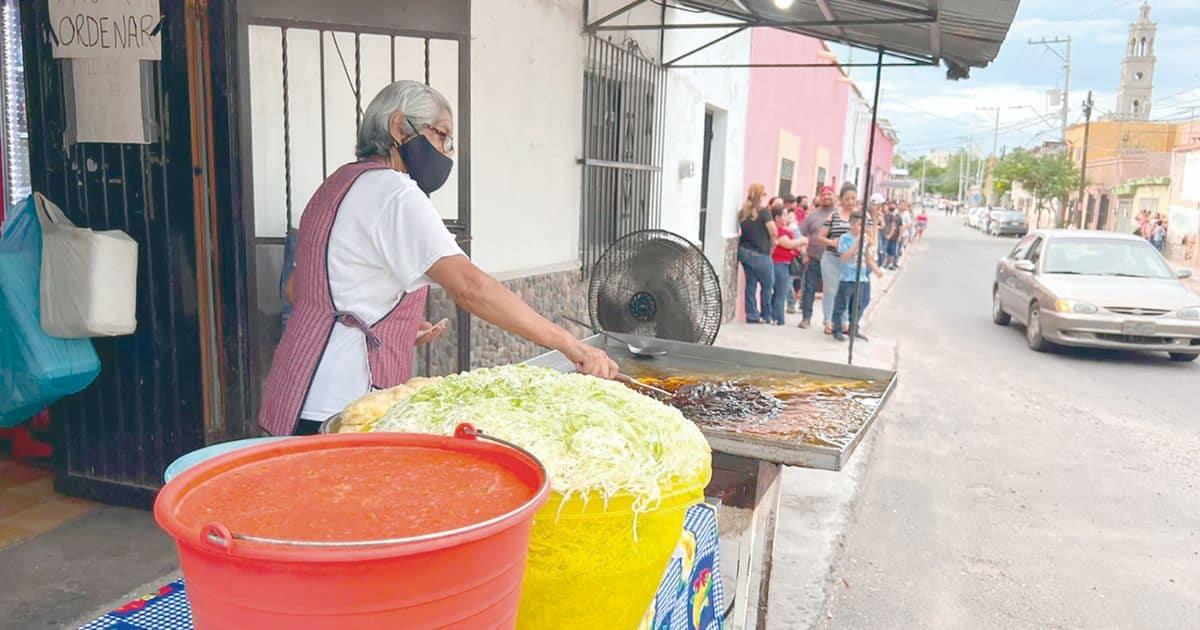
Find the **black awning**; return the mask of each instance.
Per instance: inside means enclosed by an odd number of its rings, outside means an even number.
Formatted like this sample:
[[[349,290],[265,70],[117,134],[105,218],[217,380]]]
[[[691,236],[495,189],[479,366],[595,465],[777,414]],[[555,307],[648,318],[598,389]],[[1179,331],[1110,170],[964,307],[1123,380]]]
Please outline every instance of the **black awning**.
[[[712,0],[674,0],[665,6],[692,10],[699,9],[711,14],[726,17],[728,21],[699,23],[619,24],[608,25],[616,18],[645,3],[658,0],[633,0],[619,9],[588,23],[587,31],[640,29],[645,30],[720,29],[776,28],[872,51],[881,50],[899,62],[893,65],[946,65],[949,79],[965,78],[971,67],[984,67],[996,57],[1014,18],[1020,0],[791,0]],[[683,56],[664,64],[675,67],[713,67],[709,66],[686,66],[678,63]],[[762,66],[789,67],[788,59]]]

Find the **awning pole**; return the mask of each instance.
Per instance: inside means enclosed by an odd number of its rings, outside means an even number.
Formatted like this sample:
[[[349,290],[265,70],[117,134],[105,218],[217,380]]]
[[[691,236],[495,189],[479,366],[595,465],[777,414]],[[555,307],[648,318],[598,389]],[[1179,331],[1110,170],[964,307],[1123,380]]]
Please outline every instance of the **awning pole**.
[[[865,167],[866,172],[862,194],[863,207],[861,223],[862,227],[858,241],[857,264],[855,269],[860,271],[854,277],[854,292],[851,302],[851,319],[848,355],[848,365],[853,365],[855,340],[859,330],[859,313],[861,306],[860,276],[864,258],[865,244],[868,238],[867,223],[871,185],[872,166],[874,151],[884,51],[881,46],[878,51],[868,147],[868,154]],[[829,287],[826,287],[825,295],[829,293]]]

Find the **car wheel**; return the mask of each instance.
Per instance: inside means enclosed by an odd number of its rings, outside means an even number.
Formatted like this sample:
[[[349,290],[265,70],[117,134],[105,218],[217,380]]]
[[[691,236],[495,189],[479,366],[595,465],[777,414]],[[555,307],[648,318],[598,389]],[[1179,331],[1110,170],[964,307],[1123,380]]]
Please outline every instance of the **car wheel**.
[[[1169,353],[1169,356],[1172,361],[1181,362],[1189,362],[1197,360],[1200,355],[1196,354],[1180,353]]]
[[[1011,320],[1011,316],[1003,310],[998,293],[998,288],[993,290],[992,313],[993,322],[1000,326],[1007,326]]]
[[[1049,349],[1050,345],[1043,337],[1042,326],[1040,322],[1040,308],[1036,302],[1030,306],[1026,327],[1026,337],[1029,348],[1038,352],[1043,352]]]

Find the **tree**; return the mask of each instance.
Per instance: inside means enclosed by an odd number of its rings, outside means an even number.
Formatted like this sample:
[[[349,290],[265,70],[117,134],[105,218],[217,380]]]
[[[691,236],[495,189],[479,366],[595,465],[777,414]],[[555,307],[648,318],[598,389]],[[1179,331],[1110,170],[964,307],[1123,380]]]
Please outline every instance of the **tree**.
[[[1009,154],[996,167],[996,190],[1001,193],[1010,190],[1013,182],[1021,182],[1024,189],[1032,194],[1040,225],[1044,202],[1055,199],[1065,199],[1079,184],[1080,172],[1063,152],[1034,154],[1021,148]]]
[[[1031,178],[1032,171],[1036,156],[1021,147],[1003,157],[996,165],[993,178],[995,195],[999,197],[1012,190],[1013,182],[1026,180]]]

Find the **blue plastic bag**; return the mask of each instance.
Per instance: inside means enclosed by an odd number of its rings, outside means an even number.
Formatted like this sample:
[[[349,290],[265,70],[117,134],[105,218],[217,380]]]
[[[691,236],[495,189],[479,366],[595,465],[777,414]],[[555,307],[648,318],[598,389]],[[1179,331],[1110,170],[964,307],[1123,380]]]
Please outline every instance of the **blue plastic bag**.
[[[41,233],[32,195],[18,205],[6,218],[0,238],[0,364],[0,428],[16,426],[63,396],[79,392],[90,384],[99,373],[100,363],[90,340],[55,338],[44,333],[40,325],[39,294],[41,255]]]

